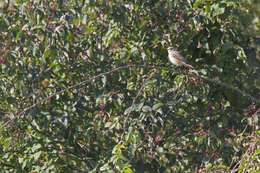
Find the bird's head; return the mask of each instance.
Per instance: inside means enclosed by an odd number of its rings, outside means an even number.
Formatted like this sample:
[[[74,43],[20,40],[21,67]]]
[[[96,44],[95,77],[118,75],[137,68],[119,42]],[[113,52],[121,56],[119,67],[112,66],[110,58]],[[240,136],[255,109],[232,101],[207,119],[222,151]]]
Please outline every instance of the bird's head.
[[[168,47],[167,50],[170,51],[175,51],[175,48],[173,47]]]

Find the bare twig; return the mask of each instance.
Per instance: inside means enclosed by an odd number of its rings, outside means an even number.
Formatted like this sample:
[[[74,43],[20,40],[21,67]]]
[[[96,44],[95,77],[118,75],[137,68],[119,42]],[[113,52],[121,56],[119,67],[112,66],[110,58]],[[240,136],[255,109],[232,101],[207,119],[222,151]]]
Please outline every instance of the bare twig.
[[[136,98],[134,98],[129,111],[124,121],[123,128],[123,132],[121,136],[120,142],[121,144],[124,134],[125,134],[126,124],[127,121],[130,116],[130,115],[133,110],[135,103],[137,99],[140,95],[145,86],[145,85],[149,79],[153,78],[152,77],[155,73],[154,71],[149,77],[144,80],[144,82],[141,87],[138,91],[137,95],[134,97]],[[120,147],[119,148],[120,150]]]
[[[128,65],[124,65],[110,70],[106,72],[101,73],[95,76],[82,81],[76,84],[64,89],[49,96],[25,108],[21,111],[16,113],[14,117],[6,122],[2,125],[1,124],[0,128],[2,128],[6,126],[13,121],[17,119],[22,115],[31,109],[43,103],[48,101],[53,97],[57,95],[61,94],[72,89],[83,85],[104,75],[107,75],[123,69],[134,67],[142,67],[156,69],[161,70],[161,69],[169,71],[176,72],[177,70],[173,68],[169,68],[160,66],[147,65],[143,64],[130,64]],[[215,83],[227,88],[230,88],[247,97],[260,104],[260,100],[245,92],[229,84],[219,81],[209,78],[205,76],[202,76],[196,73],[193,73],[192,75],[197,77],[202,78],[210,82]]]

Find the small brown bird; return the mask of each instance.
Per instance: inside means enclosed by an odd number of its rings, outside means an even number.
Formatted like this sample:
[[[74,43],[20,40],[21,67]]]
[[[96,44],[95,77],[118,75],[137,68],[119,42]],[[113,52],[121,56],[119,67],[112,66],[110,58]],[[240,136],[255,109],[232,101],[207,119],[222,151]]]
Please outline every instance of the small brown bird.
[[[193,65],[192,67],[187,61],[179,52],[174,49],[174,47],[169,47],[167,48],[168,52],[168,55],[170,62],[178,66],[184,65],[185,66],[193,69]]]

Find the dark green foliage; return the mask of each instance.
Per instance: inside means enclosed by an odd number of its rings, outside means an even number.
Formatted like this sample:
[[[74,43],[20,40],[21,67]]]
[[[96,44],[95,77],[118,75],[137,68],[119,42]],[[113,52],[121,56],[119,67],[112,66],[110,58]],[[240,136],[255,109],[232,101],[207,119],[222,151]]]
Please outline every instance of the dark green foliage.
[[[39,0],[10,0],[1,2],[0,24],[0,169],[4,172],[188,172],[257,172],[260,168],[259,148],[260,84],[260,36],[259,2],[234,0],[187,0],[183,1],[165,0],[129,1],[109,0],[80,0],[55,1]],[[181,67],[177,68],[170,64],[167,58],[166,46],[175,46],[190,62],[197,69],[195,74]]]

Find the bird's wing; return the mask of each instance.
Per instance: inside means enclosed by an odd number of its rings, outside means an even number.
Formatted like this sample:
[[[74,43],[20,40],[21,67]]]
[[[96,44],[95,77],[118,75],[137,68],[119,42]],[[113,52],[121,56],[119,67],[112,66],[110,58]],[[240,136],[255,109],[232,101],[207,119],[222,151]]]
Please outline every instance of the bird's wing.
[[[187,63],[189,63],[187,61],[180,53],[176,52],[174,53],[178,56],[174,56],[177,60]]]
[[[188,62],[180,53],[176,52],[177,57],[176,55],[175,58],[182,62],[184,65],[185,66],[190,67],[188,68],[193,68],[193,66],[191,66]]]

